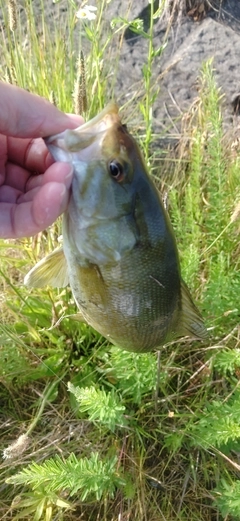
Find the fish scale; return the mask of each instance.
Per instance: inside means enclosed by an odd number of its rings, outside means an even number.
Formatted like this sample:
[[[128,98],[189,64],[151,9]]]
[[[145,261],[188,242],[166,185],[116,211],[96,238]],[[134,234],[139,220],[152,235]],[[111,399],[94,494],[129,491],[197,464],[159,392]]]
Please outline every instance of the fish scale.
[[[142,263],[140,272],[135,269],[136,263],[133,262],[132,256],[128,254],[120,264],[112,267],[106,266],[99,271],[99,267],[79,268],[71,274],[70,282],[76,302],[81,303],[80,308],[87,322],[104,336],[110,339],[113,343],[131,351],[144,352],[159,346],[166,340],[166,333],[169,328],[169,323],[172,323],[171,332],[174,327],[174,317],[173,313],[176,307],[176,296],[174,291],[171,298],[168,283],[163,287],[157,283],[162,277],[160,271],[154,272],[152,278],[148,275],[148,262]],[[141,296],[144,290],[144,298]],[[77,285],[73,282],[77,280]]]

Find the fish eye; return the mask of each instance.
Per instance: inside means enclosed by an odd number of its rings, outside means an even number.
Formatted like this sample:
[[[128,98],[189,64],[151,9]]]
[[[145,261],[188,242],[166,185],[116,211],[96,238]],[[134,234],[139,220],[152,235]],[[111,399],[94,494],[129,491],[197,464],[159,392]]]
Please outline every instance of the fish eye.
[[[117,161],[116,160],[112,160],[109,164],[109,171],[111,175],[115,180],[120,181],[123,179],[124,170],[123,169],[123,165]]]

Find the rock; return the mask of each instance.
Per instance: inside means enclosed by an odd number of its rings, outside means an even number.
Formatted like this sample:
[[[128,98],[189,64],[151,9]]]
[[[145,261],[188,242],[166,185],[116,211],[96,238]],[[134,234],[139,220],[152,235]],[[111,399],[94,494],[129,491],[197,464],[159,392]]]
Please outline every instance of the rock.
[[[212,3],[213,8],[204,12],[205,16],[201,21],[194,21],[194,16],[187,16],[187,9],[176,17],[168,33],[167,45],[162,56],[156,61],[154,76],[160,87],[160,92],[154,106],[155,129],[160,132],[162,127],[168,128],[168,132],[175,134],[179,131],[182,113],[187,110],[198,94],[197,87],[197,79],[199,75],[202,63],[212,58],[216,81],[223,95],[222,109],[225,128],[239,125],[240,89],[239,61],[240,39],[240,0],[224,0],[219,4],[219,0]],[[136,91],[142,76],[142,67],[146,60],[147,46],[146,40],[141,37],[137,38],[128,30],[125,41],[129,48],[127,54],[126,45],[123,50],[120,62],[120,73],[118,77],[118,89],[125,94],[127,98]],[[167,20],[160,20],[155,25],[155,33],[154,42],[155,48],[164,42],[164,38],[167,28]],[[146,7],[139,13],[138,17],[144,16],[145,27],[147,26],[146,15],[147,11]],[[195,0],[195,5],[203,4],[204,0]]]
[[[236,33],[229,27],[223,26],[217,21],[210,18],[206,18],[201,22],[195,23],[193,30],[180,42],[180,37],[176,46],[177,50],[171,55],[170,45],[164,56],[164,61],[160,68],[164,73],[164,67],[169,70],[163,75],[162,86],[162,93],[159,97],[164,99],[172,118],[175,118],[178,114],[176,107],[177,105],[183,111],[187,109],[189,105],[197,95],[197,79],[203,62],[212,58],[214,71],[217,84],[224,95],[223,102],[223,113],[225,125],[233,122],[233,104],[236,97],[239,96],[240,84],[238,57],[237,49],[240,49],[240,34]],[[162,113],[161,108],[158,109],[157,117],[165,117]],[[173,104],[169,92],[174,99],[177,104]],[[181,27],[182,31],[185,31],[184,22]]]

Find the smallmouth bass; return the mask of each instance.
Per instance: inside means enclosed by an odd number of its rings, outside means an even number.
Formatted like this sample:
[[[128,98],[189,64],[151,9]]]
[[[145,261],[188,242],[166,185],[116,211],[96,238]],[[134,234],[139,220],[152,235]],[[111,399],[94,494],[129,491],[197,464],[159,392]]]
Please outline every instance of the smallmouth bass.
[[[122,124],[115,104],[111,104],[97,116],[75,130],[69,130],[45,139],[47,147],[55,160],[72,163],[74,170],[70,200],[63,218],[63,248],[59,248],[38,263],[25,277],[25,284],[30,287],[43,287],[47,285],[62,287],[70,284],[75,301],[84,320],[113,343],[127,350],[138,352],[150,351],[177,337],[186,335],[203,340],[207,334],[201,315],[193,302],[188,289],[181,277],[178,253],[172,226],[159,194],[150,177],[136,141],[128,132],[126,126]]]

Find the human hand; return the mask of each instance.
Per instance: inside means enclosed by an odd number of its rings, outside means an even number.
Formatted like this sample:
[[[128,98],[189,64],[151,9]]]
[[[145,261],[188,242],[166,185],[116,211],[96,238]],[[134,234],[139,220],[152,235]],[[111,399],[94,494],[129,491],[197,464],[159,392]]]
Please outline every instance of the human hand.
[[[52,224],[67,206],[72,177],[72,167],[67,163],[54,163],[44,143],[44,141],[40,138],[63,131],[67,128],[75,128],[84,122],[80,116],[64,114],[48,101],[38,96],[29,93],[17,87],[0,82],[0,238],[17,238],[31,236],[36,234]]]

